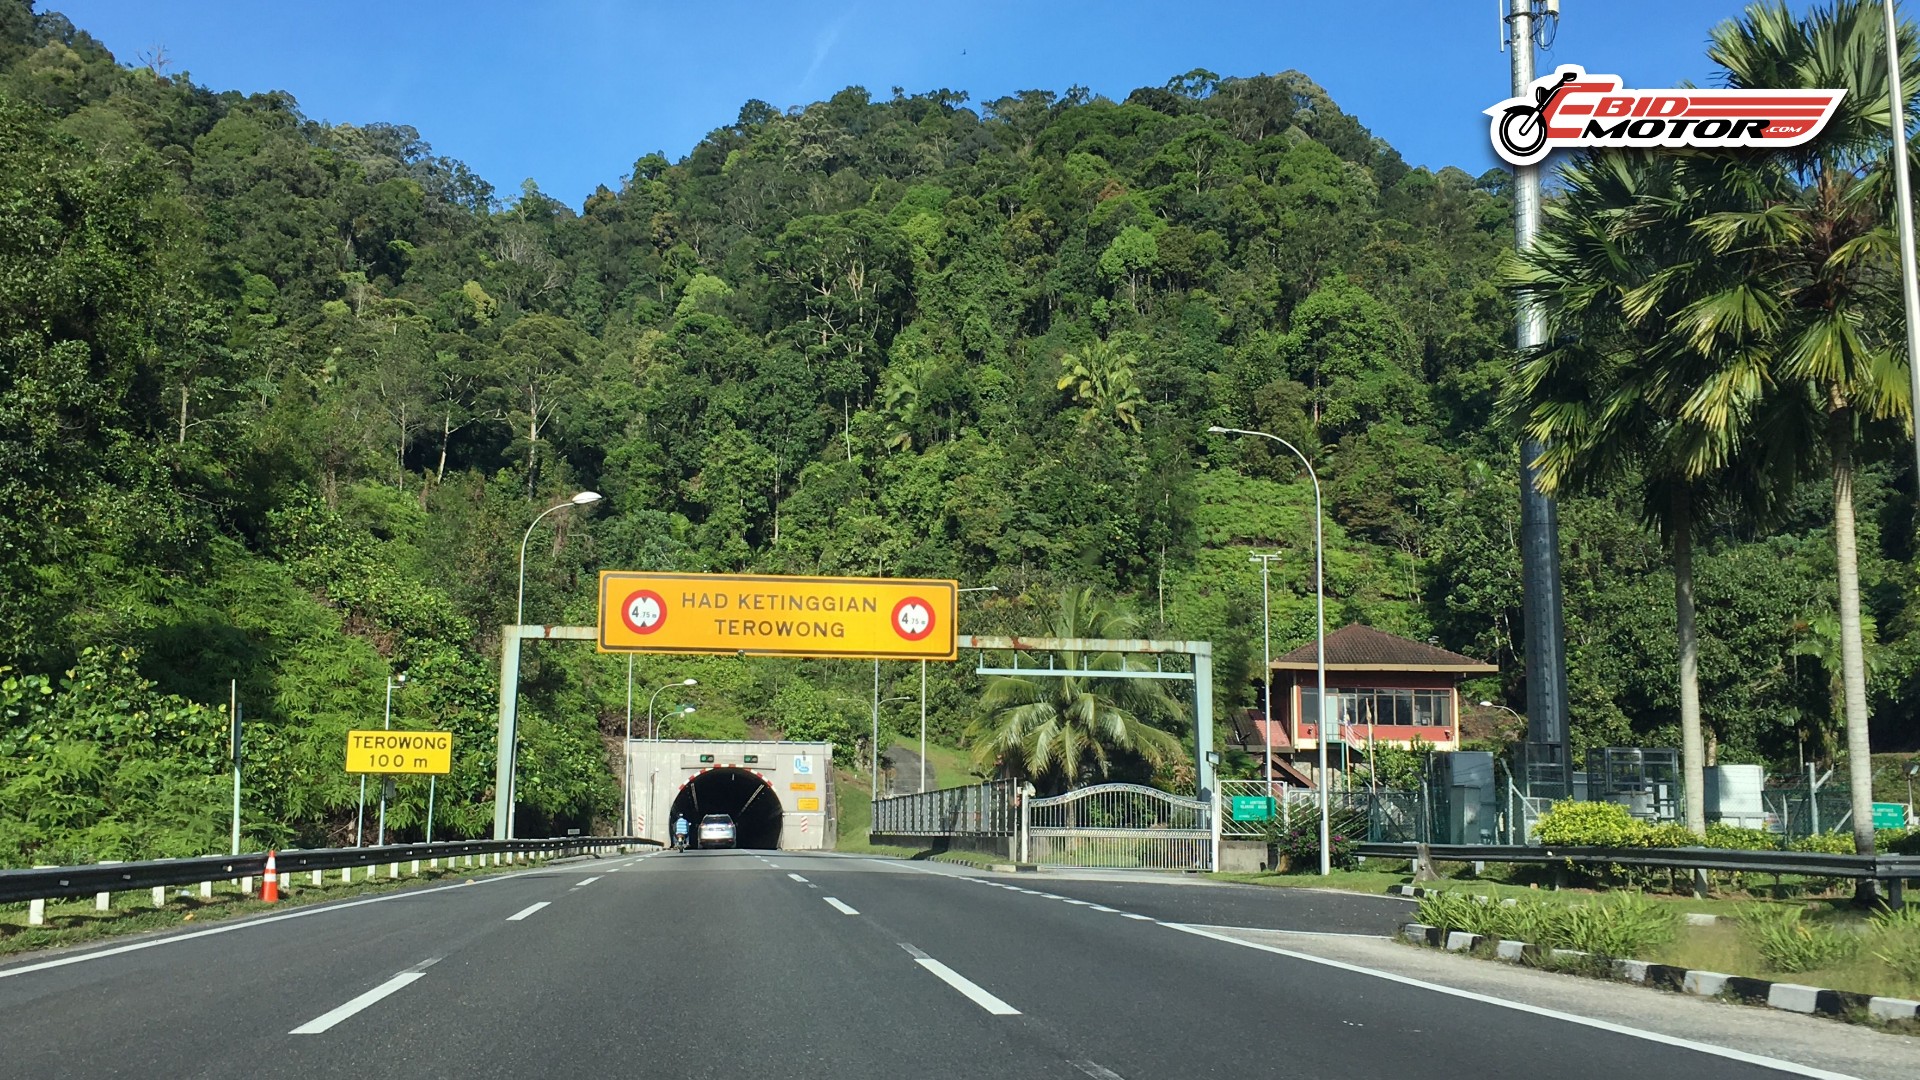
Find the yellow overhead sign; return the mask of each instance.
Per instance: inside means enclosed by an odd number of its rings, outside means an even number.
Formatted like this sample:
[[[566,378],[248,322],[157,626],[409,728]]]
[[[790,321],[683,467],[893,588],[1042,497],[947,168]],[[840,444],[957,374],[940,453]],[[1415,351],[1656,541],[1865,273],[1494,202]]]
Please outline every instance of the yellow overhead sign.
[[[952,660],[958,657],[954,618],[957,582],[943,580],[803,577],[603,571],[600,577],[598,647],[603,652],[778,655],[823,658],[862,658]]]
[[[347,733],[346,762],[345,770],[350,773],[418,774],[446,774],[450,772],[452,740],[451,732],[382,730],[354,730]]]

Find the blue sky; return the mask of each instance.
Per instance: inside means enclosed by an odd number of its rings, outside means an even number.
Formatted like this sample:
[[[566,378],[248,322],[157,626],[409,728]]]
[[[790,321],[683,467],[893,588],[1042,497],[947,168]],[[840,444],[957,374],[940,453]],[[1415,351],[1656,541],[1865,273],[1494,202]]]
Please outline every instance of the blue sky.
[[[1200,66],[1227,76],[1303,70],[1415,165],[1457,165],[1476,174],[1496,165],[1481,110],[1507,95],[1507,57],[1498,50],[1496,0],[1417,0],[1146,3],[1141,0],[1005,2],[665,3],[569,0],[466,0],[460,3],[252,0],[40,0],[40,9],[61,11],[128,62],[161,45],[173,66],[213,90],[288,90],[310,117],[333,123],[410,123],[442,154],[459,158],[509,196],[532,177],[546,193],[577,207],[598,183],[616,187],[638,156],[657,149],[676,161],[753,97],[784,107],[816,101],[855,83],[884,98],[893,88],[965,90],[975,105],[1021,89],[1084,86],[1114,99]],[[1710,27],[1742,10],[1738,0],[1566,0],[1557,42],[1539,61],[1543,72],[1562,62],[1622,75],[1629,87],[1712,81],[1705,45]]]

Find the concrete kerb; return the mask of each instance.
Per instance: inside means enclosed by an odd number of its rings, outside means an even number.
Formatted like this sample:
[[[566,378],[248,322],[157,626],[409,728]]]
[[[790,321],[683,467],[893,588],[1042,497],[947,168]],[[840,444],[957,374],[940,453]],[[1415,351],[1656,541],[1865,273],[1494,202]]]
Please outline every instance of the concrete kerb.
[[[1780,983],[1710,971],[1618,958],[1597,958],[1592,953],[1566,949],[1543,950],[1535,944],[1502,939],[1495,943],[1494,956],[1506,961],[1530,961],[1543,954],[1554,961],[1585,961],[1608,959],[1608,973],[1617,980],[1703,997],[1716,997],[1804,1014],[1843,1019],[1862,1012],[1879,1021],[1920,1022],[1920,1001],[1869,995],[1789,983]],[[1399,937],[1409,943],[1457,952],[1472,952],[1489,939],[1482,936],[1415,923],[1403,925]]]

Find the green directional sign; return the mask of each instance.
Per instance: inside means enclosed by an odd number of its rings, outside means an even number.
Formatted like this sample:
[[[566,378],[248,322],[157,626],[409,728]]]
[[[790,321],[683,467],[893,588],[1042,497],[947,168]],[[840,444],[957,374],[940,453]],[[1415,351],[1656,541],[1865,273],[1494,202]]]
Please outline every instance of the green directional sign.
[[[1874,802],[1873,807],[1873,825],[1875,829],[1902,829],[1907,827],[1907,808],[1905,804],[1880,802]]]
[[[1274,815],[1274,799],[1263,796],[1232,796],[1231,813],[1235,821],[1261,821],[1270,820]]]

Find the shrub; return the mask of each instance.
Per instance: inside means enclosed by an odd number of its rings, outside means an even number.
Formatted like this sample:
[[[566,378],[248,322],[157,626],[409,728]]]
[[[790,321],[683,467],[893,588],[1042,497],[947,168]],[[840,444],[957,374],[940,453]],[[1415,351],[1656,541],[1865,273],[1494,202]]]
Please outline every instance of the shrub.
[[[1551,810],[1539,820],[1533,835],[1543,843],[1551,845],[1621,847],[1639,846],[1649,828],[1631,816],[1624,806],[1611,803],[1564,800],[1554,804]]]
[[[1791,850],[1798,852],[1840,854],[1855,854],[1855,845],[1851,833],[1828,832],[1816,834],[1792,841]]]
[[[1780,848],[1780,837],[1765,830],[1745,828],[1718,823],[1712,823],[1707,826],[1705,846],[1718,849],[1739,850],[1774,850]]]
[[[1289,857],[1296,868],[1311,865],[1317,867],[1320,855],[1318,826],[1291,828],[1273,828],[1269,833],[1269,842],[1275,845],[1278,853]],[[1357,850],[1358,840],[1339,832],[1331,832],[1329,838],[1329,865],[1335,869],[1352,869],[1358,865]]]
[[[1563,933],[1567,946],[1609,958],[1630,958],[1644,955],[1672,940],[1678,923],[1677,915],[1673,910],[1638,893],[1621,892],[1612,894],[1597,902],[1568,908]]]
[[[1637,840],[1639,846],[1650,848],[1674,848],[1698,846],[1702,845],[1702,838],[1691,831],[1684,824],[1668,822],[1648,826],[1643,824]]]
[[[1920,986],[1920,906],[1909,904],[1897,910],[1884,908],[1873,916],[1871,922],[1879,947],[1872,953],[1910,983]]]
[[[1857,953],[1861,939],[1854,935],[1806,922],[1802,908],[1753,905],[1744,910],[1740,917],[1743,932],[1770,970],[1789,973],[1805,971],[1848,959]]]
[[[1421,898],[1416,911],[1416,918],[1422,924],[1437,927],[1444,931],[1482,932],[1485,906],[1467,894],[1455,892],[1442,892]]]
[[[1886,854],[1909,855],[1920,855],[1920,829],[1885,829],[1876,832],[1876,850]]]

